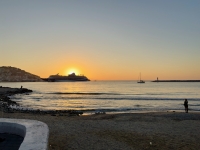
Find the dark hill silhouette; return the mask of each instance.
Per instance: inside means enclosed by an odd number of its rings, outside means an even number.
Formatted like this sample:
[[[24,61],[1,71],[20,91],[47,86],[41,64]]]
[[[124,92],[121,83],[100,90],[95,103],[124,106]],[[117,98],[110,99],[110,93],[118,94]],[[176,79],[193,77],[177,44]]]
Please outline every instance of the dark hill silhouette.
[[[13,67],[9,66],[3,66],[1,67],[0,68],[0,82],[39,82],[44,81],[38,76],[25,71],[18,68]]]

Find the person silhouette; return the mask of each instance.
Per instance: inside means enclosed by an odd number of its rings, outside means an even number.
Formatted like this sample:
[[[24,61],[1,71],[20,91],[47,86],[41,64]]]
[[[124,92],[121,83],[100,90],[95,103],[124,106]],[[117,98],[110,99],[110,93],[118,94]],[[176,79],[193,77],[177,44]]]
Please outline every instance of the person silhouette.
[[[188,103],[187,99],[185,99],[184,104],[185,108],[185,112],[188,113]]]

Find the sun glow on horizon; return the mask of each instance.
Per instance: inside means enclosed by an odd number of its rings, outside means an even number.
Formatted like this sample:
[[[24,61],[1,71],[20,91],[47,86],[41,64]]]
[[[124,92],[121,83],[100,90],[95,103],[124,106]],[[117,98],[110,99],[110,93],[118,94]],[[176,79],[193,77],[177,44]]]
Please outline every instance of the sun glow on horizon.
[[[79,73],[78,69],[74,68],[70,68],[66,70],[65,74],[68,75],[74,73],[77,75],[79,74]]]

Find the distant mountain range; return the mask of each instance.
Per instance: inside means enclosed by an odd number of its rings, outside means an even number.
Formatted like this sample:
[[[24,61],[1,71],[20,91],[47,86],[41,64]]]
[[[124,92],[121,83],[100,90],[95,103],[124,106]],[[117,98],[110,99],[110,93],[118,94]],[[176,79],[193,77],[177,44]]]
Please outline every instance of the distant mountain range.
[[[9,66],[4,66],[0,67],[0,82],[42,82],[43,80],[38,76],[27,72],[18,68],[13,67]]]

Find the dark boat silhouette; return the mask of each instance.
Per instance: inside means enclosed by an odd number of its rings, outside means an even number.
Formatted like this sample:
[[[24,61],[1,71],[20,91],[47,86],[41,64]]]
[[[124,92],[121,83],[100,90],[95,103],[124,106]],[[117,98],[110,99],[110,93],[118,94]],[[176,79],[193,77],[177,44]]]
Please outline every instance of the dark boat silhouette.
[[[63,76],[58,74],[54,75],[50,75],[49,78],[46,79],[46,81],[53,82],[65,82],[80,81],[90,81],[86,76],[82,75],[76,75],[75,73],[71,73],[73,74],[69,74],[68,76]]]
[[[140,80],[136,83],[145,83],[145,81],[143,80],[141,80],[141,72],[140,74]]]

